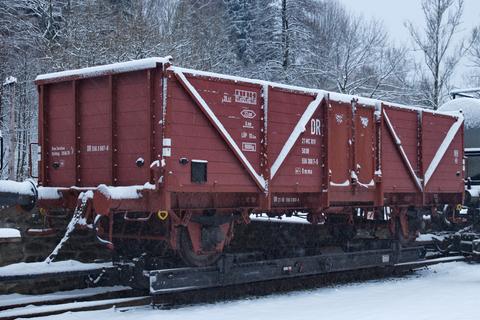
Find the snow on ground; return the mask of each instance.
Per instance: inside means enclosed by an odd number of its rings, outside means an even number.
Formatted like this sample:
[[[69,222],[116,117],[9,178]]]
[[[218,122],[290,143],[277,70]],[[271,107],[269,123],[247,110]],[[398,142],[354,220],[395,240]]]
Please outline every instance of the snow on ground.
[[[23,304],[32,303],[36,303],[44,301],[52,301],[63,300],[67,299],[89,297],[105,293],[116,292],[130,289],[130,287],[124,286],[113,286],[111,287],[104,287],[90,288],[80,289],[37,295],[28,295],[15,293],[11,294],[0,295],[0,307]],[[0,313],[1,316],[1,310]]]
[[[13,319],[11,318],[19,319],[19,316],[24,315],[29,315],[42,313],[43,314],[50,312],[54,312],[77,309],[97,307],[106,304],[117,304],[136,301],[143,299],[145,297],[129,297],[125,298],[109,299],[104,300],[92,301],[85,301],[73,302],[64,304],[52,305],[42,305],[38,306],[30,305],[23,307],[16,308],[0,311],[0,319]]]
[[[75,271],[94,270],[99,269],[105,267],[111,267],[113,263],[83,263],[73,260],[66,260],[68,261],[63,261],[47,263],[45,262],[26,263],[22,262],[4,266],[0,268],[0,276],[26,275],[30,275],[44,273]]]
[[[211,304],[196,305],[172,310],[154,310],[149,307],[136,308],[126,311],[124,309],[71,313],[41,318],[51,320],[87,320],[94,319],[111,320],[115,319],[156,320],[237,320],[265,319],[306,320],[310,319],[347,320],[387,319],[392,320],[425,320],[429,319],[440,320],[478,320],[480,316],[478,306],[480,299],[480,265],[458,262],[436,265],[403,278],[394,278],[334,286],[299,292]]]
[[[20,231],[16,229],[12,228],[0,228],[0,238],[20,238],[21,236]]]
[[[417,242],[428,241],[432,241],[435,239],[441,241],[442,241],[445,239],[446,235],[427,234],[426,234],[420,234],[416,239]]]

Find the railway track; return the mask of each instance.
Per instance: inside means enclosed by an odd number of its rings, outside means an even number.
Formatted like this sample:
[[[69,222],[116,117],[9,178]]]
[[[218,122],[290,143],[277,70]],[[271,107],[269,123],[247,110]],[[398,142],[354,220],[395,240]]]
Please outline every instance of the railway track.
[[[59,291],[66,291],[91,287],[111,286],[120,285],[124,281],[119,276],[125,274],[121,265],[114,265],[111,263],[98,263],[84,264],[72,261],[62,261],[49,264],[41,263],[22,263],[5,266],[0,268],[0,294],[18,293],[25,294],[46,294]]]
[[[22,263],[0,268],[0,288],[8,294],[0,295],[0,319],[30,318],[60,314],[66,312],[73,312],[108,309],[114,307],[123,308],[148,305],[152,302],[148,290],[136,290],[121,283],[128,283],[133,271],[132,264],[118,264],[106,263],[88,264],[57,262],[53,262],[47,265],[43,263]]]
[[[425,261],[408,264],[401,264],[393,268],[378,268],[362,269],[351,271],[333,272],[333,273],[293,278],[272,280],[261,282],[222,287],[198,289],[193,289],[177,292],[171,292],[152,296],[152,303],[153,307],[161,309],[174,309],[199,304],[259,297],[268,296],[273,294],[286,293],[297,291],[313,290],[319,288],[344,284],[360,283],[373,280],[404,277],[412,274],[427,267],[440,263],[449,263],[467,260],[462,256],[452,256]]]
[[[31,304],[24,306],[10,308],[0,311],[0,319],[6,319],[29,318],[54,315],[69,312],[101,310],[112,308],[112,307],[123,308],[148,305],[151,303],[151,297],[147,295],[148,296],[135,296],[120,298],[103,299],[95,298],[98,300],[84,300],[83,298],[71,299],[71,301],[61,300],[63,301],[44,301],[40,303]]]
[[[446,257],[399,263],[386,267],[361,268],[353,270],[335,271],[314,275],[303,275],[296,277],[284,277],[271,280],[259,281],[254,285],[250,282],[239,283],[220,287],[210,286],[183,288],[179,290],[175,288],[161,292],[153,290],[134,290],[128,287],[116,286],[118,287],[89,288],[71,291],[58,292],[42,295],[20,295],[16,294],[0,296],[0,319],[30,318],[72,312],[108,309],[114,307],[127,309],[142,306],[151,306],[165,309],[200,303],[206,303],[214,301],[237,299],[247,296],[261,296],[281,292],[310,289],[328,284],[354,282],[402,275],[432,265],[467,260],[464,256]],[[176,269],[170,269],[163,272],[171,272]],[[189,268],[181,268],[183,273]]]

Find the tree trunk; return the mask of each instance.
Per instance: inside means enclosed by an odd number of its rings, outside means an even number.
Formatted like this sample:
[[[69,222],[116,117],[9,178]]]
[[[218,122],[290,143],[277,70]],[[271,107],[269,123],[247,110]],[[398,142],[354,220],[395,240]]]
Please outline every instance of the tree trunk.
[[[15,167],[15,163],[16,147],[17,139],[15,129],[16,125],[15,108],[15,83],[11,83],[11,99],[10,122],[10,127],[9,125],[10,133],[10,144],[9,148],[8,171],[8,177],[11,181],[16,179]]]
[[[289,35],[289,24],[287,12],[287,0],[282,0],[282,31],[283,53],[283,60],[282,64],[283,68],[286,72],[289,66],[289,47],[290,45],[289,40],[290,42]]]

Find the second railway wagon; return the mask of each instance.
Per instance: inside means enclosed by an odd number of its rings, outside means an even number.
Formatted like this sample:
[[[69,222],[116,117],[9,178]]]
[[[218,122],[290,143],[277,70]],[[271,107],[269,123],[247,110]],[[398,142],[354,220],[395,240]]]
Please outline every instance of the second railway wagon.
[[[347,228],[359,220],[383,220],[388,212],[390,237],[407,241],[413,239],[416,231],[411,222],[424,214],[435,213],[438,207],[448,206],[454,210],[462,201],[464,189],[463,150],[463,116],[402,106],[381,101],[322,91],[181,68],[173,65],[170,58],[150,58],[136,61],[42,75],[36,78],[39,95],[39,142],[41,157],[39,164],[39,184],[48,195],[40,197],[38,204],[46,214],[59,210],[74,210],[79,194],[85,203],[81,209],[86,221],[93,224],[100,239],[113,248],[119,240],[131,239],[157,241],[174,250],[190,265],[207,265],[214,262],[233,238],[236,224],[249,222],[250,213],[264,213],[273,216],[306,212],[310,223],[334,224]]]

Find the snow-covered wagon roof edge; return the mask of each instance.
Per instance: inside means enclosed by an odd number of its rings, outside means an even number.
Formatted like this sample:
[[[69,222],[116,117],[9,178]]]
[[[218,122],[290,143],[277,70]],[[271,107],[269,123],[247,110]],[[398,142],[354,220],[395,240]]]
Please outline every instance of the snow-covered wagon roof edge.
[[[441,114],[459,117],[460,113],[447,112],[410,106],[364,97],[334,92],[328,92],[323,90],[284,84],[274,82],[222,74],[185,68],[173,66],[170,66],[169,70],[176,72],[188,73],[189,74],[226,80],[270,86],[274,88],[279,88],[287,90],[315,94],[321,93],[328,94],[330,99],[339,102],[351,103],[352,99],[357,99],[357,103],[370,106],[376,106],[381,103],[389,106],[436,114]],[[142,59],[104,65],[44,74],[38,75],[35,80],[36,82],[51,81],[73,78],[85,78],[99,76],[109,74],[113,74],[154,68],[159,64],[173,63],[173,59],[170,55],[165,57],[153,57]]]
[[[269,86],[273,88],[278,88],[286,90],[308,93],[314,95],[321,93],[329,95],[329,99],[340,102],[351,103],[352,99],[356,99],[359,104],[370,106],[376,106],[382,103],[389,106],[415,111],[428,112],[434,114],[439,114],[458,117],[462,117],[461,112],[448,112],[423,108],[419,107],[409,106],[397,103],[359,96],[327,91],[323,90],[297,86],[268,81],[249,78],[229,75],[186,68],[174,66],[170,66],[167,70],[175,72],[187,73],[192,75],[206,77],[229,80],[231,81],[255,84],[265,86]]]
[[[117,63],[96,66],[78,69],[69,70],[38,75],[34,81],[42,81],[60,79],[75,77],[82,78],[93,77],[108,74],[113,74],[155,68],[159,64],[172,63],[173,58],[170,55],[165,57],[154,57]]]

